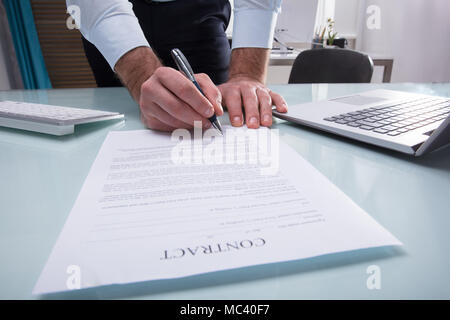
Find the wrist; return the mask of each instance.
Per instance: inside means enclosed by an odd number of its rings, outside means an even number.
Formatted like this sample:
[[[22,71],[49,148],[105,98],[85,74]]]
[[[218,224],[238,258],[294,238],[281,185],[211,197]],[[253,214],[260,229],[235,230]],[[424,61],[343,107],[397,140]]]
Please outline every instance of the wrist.
[[[146,47],[138,47],[128,52],[118,60],[115,66],[115,69],[121,81],[128,90],[135,101],[139,102],[141,87],[144,82],[149,79],[156,69],[162,65],[158,58],[150,48]]]
[[[267,67],[269,56],[269,50],[264,48],[239,48],[233,50],[230,64],[229,77],[230,81],[237,79],[253,80],[264,84],[266,79]]]
[[[229,76],[228,83],[246,81],[253,82],[257,82],[261,84],[264,84],[264,80],[263,82],[260,77],[256,77],[251,75],[241,73],[237,73],[235,74],[230,74]]]

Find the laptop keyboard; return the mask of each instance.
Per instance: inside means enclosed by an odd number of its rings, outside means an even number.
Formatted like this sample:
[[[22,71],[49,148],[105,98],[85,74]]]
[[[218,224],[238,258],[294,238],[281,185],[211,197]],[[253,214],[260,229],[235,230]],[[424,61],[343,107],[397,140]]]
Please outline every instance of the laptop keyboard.
[[[414,98],[377,106],[326,118],[324,120],[347,126],[358,128],[362,130],[370,131],[391,136],[395,136],[403,134],[415,129],[437,122],[443,122],[446,117],[450,115],[450,100],[439,98]]]

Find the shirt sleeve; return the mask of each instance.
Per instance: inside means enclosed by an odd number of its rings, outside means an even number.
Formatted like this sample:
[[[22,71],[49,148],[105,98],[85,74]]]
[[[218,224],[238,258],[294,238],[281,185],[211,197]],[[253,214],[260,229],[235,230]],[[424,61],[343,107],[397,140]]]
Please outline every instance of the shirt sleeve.
[[[142,46],[149,47],[149,43],[146,39],[137,19],[132,9],[132,4],[126,0],[66,0],[68,11],[77,23],[83,36],[89,41],[95,45],[105,58],[113,70],[117,62],[124,54],[133,49]]]
[[[233,49],[243,47],[271,48],[272,46],[274,31],[278,14],[281,10],[281,4],[282,0],[234,0],[234,18],[232,40],[232,45]]]

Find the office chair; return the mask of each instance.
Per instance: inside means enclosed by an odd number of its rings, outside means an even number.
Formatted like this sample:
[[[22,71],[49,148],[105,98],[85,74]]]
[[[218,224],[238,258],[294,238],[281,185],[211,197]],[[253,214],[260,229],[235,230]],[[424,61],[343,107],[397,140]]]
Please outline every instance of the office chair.
[[[373,60],[367,55],[356,51],[345,49],[323,48],[321,49],[313,49],[304,51],[299,54],[295,60],[291,71],[288,83],[370,83],[373,72]]]

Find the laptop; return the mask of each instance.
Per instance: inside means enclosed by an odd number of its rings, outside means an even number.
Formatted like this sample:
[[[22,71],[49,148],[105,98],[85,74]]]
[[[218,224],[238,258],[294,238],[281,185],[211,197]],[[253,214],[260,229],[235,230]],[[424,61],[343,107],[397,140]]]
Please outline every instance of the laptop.
[[[444,146],[450,143],[450,98],[441,97],[412,93],[388,90],[374,90],[323,101],[294,105],[290,106],[288,113],[280,113],[273,109],[274,116],[286,120],[385,148],[416,156],[420,156]]]

